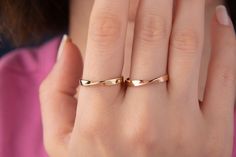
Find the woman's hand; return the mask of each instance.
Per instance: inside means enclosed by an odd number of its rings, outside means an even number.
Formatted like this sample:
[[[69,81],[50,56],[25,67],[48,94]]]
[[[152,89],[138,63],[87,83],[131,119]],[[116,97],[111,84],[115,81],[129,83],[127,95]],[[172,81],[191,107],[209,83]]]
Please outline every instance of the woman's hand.
[[[129,6],[129,0],[96,0],[94,6],[91,17],[86,56],[82,75],[81,57],[77,48],[69,39],[65,39],[60,50],[60,56],[52,71],[42,84],[40,92],[44,130],[44,138],[46,149],[51,157],[230,157],[232,153],[233,139],[233,116],[235,96],[236,60],[236,50],[235,37],[232,24],[224,12],[224,7],[217,7],[217,16],[213,18],[212,57],[209,67],[208,79],[203,103],[198,102],[198,87],[199,75],[204,36],[205,0],[178,0],[173,12],[173,0],[146,0],[140,1],[136,22],[135,34],[133,47],[132,66],[130,75],[131,79],[149,80],[165,74],[169,74],[169,82],[154,84],[138,87],[129,87],[125,88],[121,85],[109,86],[79,87],[79,93],[78,100],[74,98],[80,78],[97,81],[121,77],[124,60],[124,48]]]

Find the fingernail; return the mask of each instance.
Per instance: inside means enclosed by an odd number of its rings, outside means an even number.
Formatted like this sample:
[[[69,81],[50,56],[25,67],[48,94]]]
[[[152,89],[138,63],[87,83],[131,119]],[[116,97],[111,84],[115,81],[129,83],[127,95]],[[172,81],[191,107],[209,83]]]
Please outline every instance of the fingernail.
[[[70,41],[70,37],[69,39],[68,35],[65,34],[62,39],[61,42],[60,46],[59,47],[57,57],[57,59],[58,61],[61,56],[64,50],[65,44]]]
[[[230,18],[227,11],[226,7],[222,5],[220,5],[216,7],[216,15],[218,23],[225,26],[229,26],[231,22],[230,23]]]

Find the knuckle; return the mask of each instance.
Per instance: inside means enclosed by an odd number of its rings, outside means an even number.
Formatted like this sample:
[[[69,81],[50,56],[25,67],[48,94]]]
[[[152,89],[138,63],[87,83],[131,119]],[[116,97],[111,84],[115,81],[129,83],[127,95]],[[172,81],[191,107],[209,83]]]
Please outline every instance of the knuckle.
[[[171,47],[181,52],[191,53],[195,53],[198,49],[200,45],[199,37],[195,31],[188,29],[184,29],[186,30],[182,30],[173,32],[171,42]]]
[[[228,40],[225,40],[225,47],[229,48],[230,49],[234,50],[235,53],[236,49],[236,42],[235,38],[231,39],[232,38],[228,38]]]
[[[130,144],[137,146],[145,147],[146,149],[153,148],[153,146],[157,145],[157,138],[158,138],[156,133],[152,127],[145,125],[140,124],[140,126],[138,128],[134,129],[135,128],[130,129],[128,135],[127,133],[127,138],[126,138]]]
[[[231,86],[236,84],[236,70],[235,72],[234,68],[226,66],[222,66],[221,68],[220,66],[218,77],[220,81],[221,82],[225,85],[227,85]]]
[[[100,127],[103,126],[99,123],[95,122],[86,122],[86,124],[82,124],[80,128],[80,134],[85,137],[89,139],[94,139],[96,136],[96,138],[100,138],[100,135],[101,137],[103,133],[104,135],[105,129],[104,131],[105,126],[104,128]]]
[[[188,143],[189,145],[192,138],[187,136],[182,132],[178,132],[174,133],[174,134],[170,136],[170,142],[169,140],[170,146],[174,151],[179,150],[183,151],[184,150],[187,148],[188,148]]]
[[[155,14],[149,13],[144,13],[144,15],[139,18],[141,19],[138,19],[138,29],[139,33],[137,33],[138,39],[145,43],[149,44],[150,43],[155,43],[155,44],[165,40],[162,39],[167,39],[168,35],[168,27],[166,20],[160,16]]]
[[[119,16],[109,12],[102,12],[100,13],[92,16],[91,19],[89,35],[91,38],[93,40],[100,45],[108,46],[115,42],[116,41],[121,37],[122,25],[121,18],[120,20]]]

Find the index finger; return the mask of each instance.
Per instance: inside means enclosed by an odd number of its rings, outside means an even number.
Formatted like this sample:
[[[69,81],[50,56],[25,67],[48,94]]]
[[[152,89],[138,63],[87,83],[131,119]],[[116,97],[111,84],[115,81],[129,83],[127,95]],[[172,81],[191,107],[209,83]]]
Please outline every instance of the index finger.
[[[129,0],[121,0],[117,1],[109,0],[96,0],[91,14],[89,29],[87,46],[85,59],[84,68],[83,78],[89,80],[98,81],[103,80],[120,77],[122,71],[124,59],[124,52],[123,52],[127,27],[128,20]]]
[[[95,0],[95,1],[91,15],[89,28],[88,35],[87,47],[84,64],[83,80],[95,81],[99,81],[111,79],[119,77],[122,74],[124,58],[124,51],[125,39],[128,21],[129,0]],[[105,119],[104,116],[113,116],[109,114],[104,114],[107,110],[112,108],[111,106],[121,90],[121,86],[117,86],[105,88],[99,87],[81,87],[79,92],[78,101],[79,106],[77,112],[76,123],[79,127],[74,127],[77,129],[86,128],[88,125],[99,124],[98,120],[111,119],[115,119],[110,117]],[[74,134],[77,136],[77,133]]]

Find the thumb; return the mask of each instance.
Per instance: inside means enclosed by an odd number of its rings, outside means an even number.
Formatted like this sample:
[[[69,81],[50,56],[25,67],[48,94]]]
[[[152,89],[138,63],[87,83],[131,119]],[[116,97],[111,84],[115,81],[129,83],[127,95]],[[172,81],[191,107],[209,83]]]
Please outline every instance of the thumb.
[[[66,150],[66,146],[75,121],[77,101],[74,97],[76,93],[76,89],[79,84],[79,79],[82,74],[82,58],[77,47],[72,42],[70,38],[65,35],[63,38],[59,49],[57,62],[50,73],[40,86],[40,98],[43,122],[44,142],[45,147],[50,156],[55,156],[59,157],[61,156],[65,156]]]

